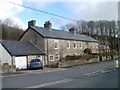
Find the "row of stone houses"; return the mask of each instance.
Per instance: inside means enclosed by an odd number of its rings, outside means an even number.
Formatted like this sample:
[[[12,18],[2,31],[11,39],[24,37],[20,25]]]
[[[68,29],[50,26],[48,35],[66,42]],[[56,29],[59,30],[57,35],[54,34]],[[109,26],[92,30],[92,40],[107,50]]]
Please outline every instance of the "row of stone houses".
[[[32,20],[28,22],[28,28],[21,37],[20,40],[21,41],[30,41],[32,43],[44,52],[45,52],[46,55],[44,61],[45,59],[44,63],[45,65],[49,65],[54,63],[59,62],[59,60],[67,56],[68,55],[83,55],[84,53],[84,49],[88,48],[92,50],[92,53],[97,53],[99,52],[98,47],[98,41],[97,41],[94,39],[88,36],[81,34],[77,34],[75,29],[73,28],[72,28],[68,31],[64,31],[60,30],[52,29],[52,23],[51,25],[50,21],[45,22],[44,27],[39,27],[35,25],[36,21],[34,20]]]
[[[50,21],[45,22],[44,27],[42,27],[36,26],[36,21],[34,20],[32,20],[28,22],[28,27],[26,31],[24,33],[19,40],[20,41],[1,41],[1,47],[5,49],[1,52],[8,52],[9,55],[10,53],[9,60],[5,58],[7,54],[1,56],[2,58],[2,63],[5,63],[7,60],[12,65],[16,65],[18,68],[27,67],[27,65],[30,61],[30,60],[35,58],[39,58],[43,61],[44,65],[50,65],[59,62],[59,60],[60,60],[68,55],[82,55],[84,54],[84,50],[87,48],[91,49],[92,53],[99,53],[99,45],[98,41],[94,39],[89,36],[88,36],[81,34],[76,33],[76,29],[72,28],[68,30],[70,31],[64,31],[60,30],[52,29],[52,25],[50,22]],[[23,65],[21,64],[24,63]]]

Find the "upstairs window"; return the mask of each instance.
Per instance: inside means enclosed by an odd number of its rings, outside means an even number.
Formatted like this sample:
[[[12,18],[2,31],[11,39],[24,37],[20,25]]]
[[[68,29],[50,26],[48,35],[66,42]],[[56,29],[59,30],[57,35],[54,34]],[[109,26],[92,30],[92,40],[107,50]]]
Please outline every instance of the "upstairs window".
[[[70,47],[70,42],[68,40],[67,45],[67,49],[71,48]]]
[[[74,43],[74,47],[76,50],[77,46],[77,43],[75,41]]]
[[[55,40],[54,44],[54,48],[57,49],[59,48],[59,44],[58,40]]]
[[[82,48],[82,43],[80,43],[80,48]]]

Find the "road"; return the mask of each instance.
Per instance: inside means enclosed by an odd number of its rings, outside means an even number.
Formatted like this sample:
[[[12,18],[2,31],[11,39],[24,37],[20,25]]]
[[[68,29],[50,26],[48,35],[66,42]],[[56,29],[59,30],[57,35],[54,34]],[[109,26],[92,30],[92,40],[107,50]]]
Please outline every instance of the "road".
[[[28,89],[35,88],[118,88],[118,70],[114,69],[114,60],[109,61],[104,62],[89,64],[85,65],[77,66],[70,68],[65,69],[63,70],[52,72],[37,73],[22,75],[10,76],[2,77],[2,88],[30,88]]]

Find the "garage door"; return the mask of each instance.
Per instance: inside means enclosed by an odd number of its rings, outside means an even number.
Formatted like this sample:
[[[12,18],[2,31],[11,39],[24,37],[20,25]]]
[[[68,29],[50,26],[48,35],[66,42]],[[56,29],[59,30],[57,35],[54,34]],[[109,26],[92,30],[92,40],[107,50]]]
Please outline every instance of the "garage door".
[[[16,68],[21,69],[26,69],[27,67],[27,60],[26,56],[22,56],[20,57],[15,57],[15,62]]]

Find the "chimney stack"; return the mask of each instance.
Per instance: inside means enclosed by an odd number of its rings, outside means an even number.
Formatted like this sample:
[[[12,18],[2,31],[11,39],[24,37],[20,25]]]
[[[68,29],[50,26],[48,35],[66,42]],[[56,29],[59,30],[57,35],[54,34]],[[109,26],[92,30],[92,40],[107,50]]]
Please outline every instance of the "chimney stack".
[[[77,32],[75,28],[73,27],[69,29],[69,32],[73,33],[75,36],[77,33]]]
[[[44,25],[44,28],[48,29],[46,30],[51,30],[52,24],[51,25],[50,21],[46,21]]]
[[[34,20],[32,20],[28,22],[28,27],[32,27],[30,26],[34,27],[36,23],[36,21]]]

